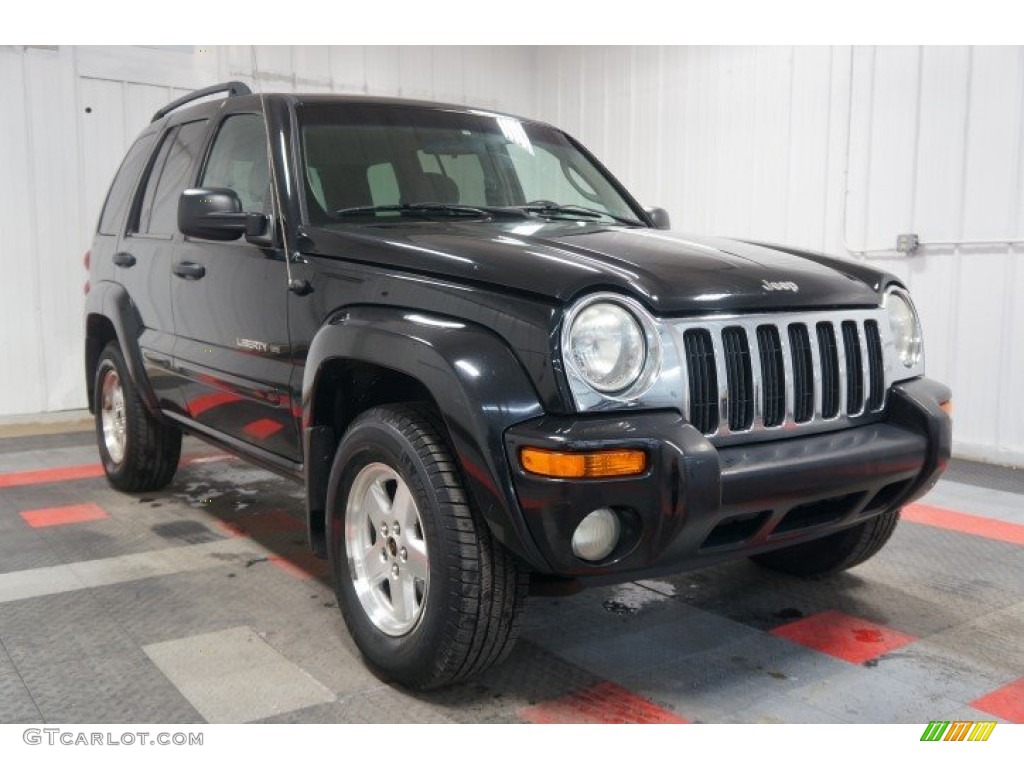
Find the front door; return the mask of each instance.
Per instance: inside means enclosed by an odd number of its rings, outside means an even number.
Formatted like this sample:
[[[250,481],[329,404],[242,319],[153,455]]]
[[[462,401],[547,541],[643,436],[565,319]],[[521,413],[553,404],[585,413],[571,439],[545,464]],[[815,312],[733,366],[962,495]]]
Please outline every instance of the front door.
[[[222,243],[185,236],[175,253],[171,282],[176,334],[175,355],[187,413],[196,423],[288,460],[300,461],[299,438],[288,387],[291,374],[287,316],[288,284],[284,248],[249,243],[244,239]],[[220,124],[198,180],[199,187],[229,187],[239,195],[245,212],[272,213],[264,120],[261,114],[241,113],[226,116]]]

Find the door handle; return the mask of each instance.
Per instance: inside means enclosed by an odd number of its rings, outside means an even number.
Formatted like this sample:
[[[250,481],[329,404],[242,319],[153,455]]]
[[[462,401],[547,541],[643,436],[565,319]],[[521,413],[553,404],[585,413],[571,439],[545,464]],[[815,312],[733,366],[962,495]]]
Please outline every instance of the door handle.
[[[119,267],[126,268],[133,267],[136,263],[136,258],[133,254],[126,252],[117,252],[112,257],[113,263]]]
[[[186,279],[195,280],[202,278],[205,274],[205,268],[202,264],[186,261],[181,261],[173,264],[172,269],[173,273],[179,277]]]

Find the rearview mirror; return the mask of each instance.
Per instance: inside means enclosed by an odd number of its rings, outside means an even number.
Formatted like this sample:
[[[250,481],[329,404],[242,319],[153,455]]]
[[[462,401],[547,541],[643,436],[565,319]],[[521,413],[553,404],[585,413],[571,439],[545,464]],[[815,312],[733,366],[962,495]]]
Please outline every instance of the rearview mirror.
[[[654,225],[656,229],[665,230],[671,229],[669,213],[664,209],[659,207],[649,207],[644,209]]]
[[[264,214],[243,212],[240,198],[234,190],[227,188],[198,188],[184,190],[179,198],[178,211],[178,228],[184,235],[211,240],[224,241],[236,240],[243,235],[250,237],[259,237],[266,233],[268,220]]]

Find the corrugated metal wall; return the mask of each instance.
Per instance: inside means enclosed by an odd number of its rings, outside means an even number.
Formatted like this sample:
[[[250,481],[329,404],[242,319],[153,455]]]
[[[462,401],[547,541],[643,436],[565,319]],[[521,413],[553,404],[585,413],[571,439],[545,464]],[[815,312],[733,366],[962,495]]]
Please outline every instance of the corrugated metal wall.
[[[667,206],[678,229],[777,241],[875,261],[908,281],[924,317],[930,373],[955,387],[957,448],[962,454],[1024,463],[1024,410],[1013,408],[1013,392],[1024,389],[1024,307],[1014,298],[1024,292],[1024,181],[1024,48],[552,47],[259,47],[256,53],[265,90],[353,91],[470,103],[548,119],[585,141],[644,202]],[[124,148],[155,108],[186,88],[234,77],[251,80],[252,56],[248,46],[184,50],[63,48],[53,49],[0,48],[0,247],[5,279],[0,282],[0,361],[0,415],[81,408],[81,255],[87,247],[103,194]],[[911,258],[894,253],[896,235],[913,231],[929,244]]]
[[[961,454],[1024,464],[1024,410],[1014,406],[1014,392],[1024,391],[1024,300],[1024,178],[1024,47],[752,48],[566,47],[541,50],[537,115],[564,127],[588,145],[646,203],[668,207],[677,229],[787,243],[873,261],[906,280],[924,318],[929,374],[951,384],[955,393],[957,450]],[[930,244],[911,257],[895,253],[896,236],[913,232]]]

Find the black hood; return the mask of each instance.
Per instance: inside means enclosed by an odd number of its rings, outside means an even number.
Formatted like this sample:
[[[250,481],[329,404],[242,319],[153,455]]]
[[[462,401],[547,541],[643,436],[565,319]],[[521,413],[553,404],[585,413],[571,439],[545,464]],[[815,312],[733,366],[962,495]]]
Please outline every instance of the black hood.
[[[882,274],[849,262],[787,248],[642,228],[631,228],[576,221],[550,222],[528,220],[509,222],[419,222],[304,229],[299,246],[311,254],[359,260],[390,267],[540,295],[564,302],[593,290],[608,289],[631,293],[657,313],[877,306],[883,284]]]

